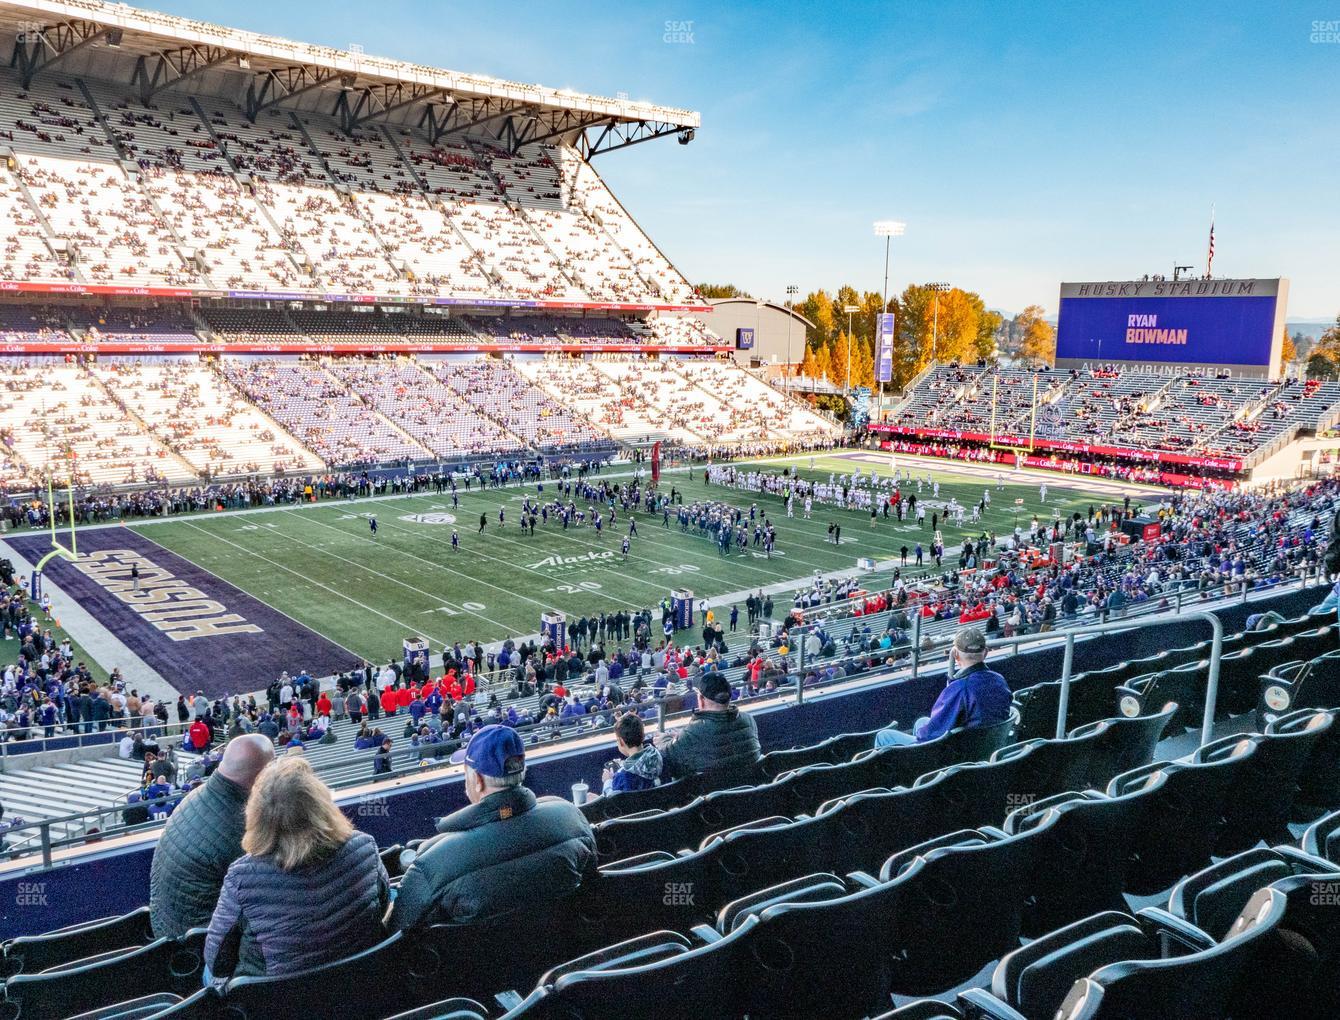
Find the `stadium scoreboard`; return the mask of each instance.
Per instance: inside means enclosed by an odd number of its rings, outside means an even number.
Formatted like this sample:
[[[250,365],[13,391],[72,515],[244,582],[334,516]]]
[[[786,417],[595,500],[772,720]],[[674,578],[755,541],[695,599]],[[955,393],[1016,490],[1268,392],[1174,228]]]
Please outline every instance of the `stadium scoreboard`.
[[[1187,367],[1227,369],[1237,374],[1276,377],[1280,366],[1288,287],[1288,279],[1157,279],[1062,284],[1060,293],[1056,367],[1077,368],[1104,363],[1159,369]]]

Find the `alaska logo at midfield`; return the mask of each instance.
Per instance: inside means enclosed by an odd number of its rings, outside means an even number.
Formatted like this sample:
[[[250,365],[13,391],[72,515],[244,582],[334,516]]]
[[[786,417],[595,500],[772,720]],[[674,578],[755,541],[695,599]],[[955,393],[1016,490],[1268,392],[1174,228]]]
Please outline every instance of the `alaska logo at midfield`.
[[[583,555],[565,557],[556,555],[552,555],[540,561],[527,565],[527,569],[534,570],[549,568],[557,568],[582,565],[595,561],[612,559],[615,554],[612,550],[599,551],[591,551]]]
[[[427,513],[414,513],[402,515],[398,519],[407,522],[433,525],[444,524],[453,524],[457,522],[457,517],[451,513],[441,512],[431,512]]]
[[[140,553],[130,549],[104,549],[90,552],[72,565],[173,641],[185,641],[200,637],[225,636],[247,633],[263,633],[262,628],[229,611],[221,602],[210,598],[199,589],[184,582]],[[135,565],[139,568],[138,586],[130,574]]]

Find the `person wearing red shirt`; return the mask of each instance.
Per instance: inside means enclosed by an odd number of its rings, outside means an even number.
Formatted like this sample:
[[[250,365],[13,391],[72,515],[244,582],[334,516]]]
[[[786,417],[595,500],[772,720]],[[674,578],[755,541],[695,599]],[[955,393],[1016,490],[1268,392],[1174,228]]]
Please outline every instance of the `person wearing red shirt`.
[[[467,670],[464,679],[464,683],[462,693],[464,697],[470,697],[475,691],[475,680],[473,674]]]
[[[327,694],[323,691],[320,695],[316,703],[316,710],[318,715],[328,717],[331,715],[332,707],[331,702]]]
[[[383,712],[387,717],[396,715],[397,702],[397,694],[393,687],[389,686],[383,690],[380,700]]]
[[[195,751],[202,753],[207,750],[210,742],[211,732],[209,726],[198,716],[189,729],[189,735],[190,741]]]
[[[395,704],[397,708],[403,709],[407,709],[414,697],[408,686],[395,691]]]

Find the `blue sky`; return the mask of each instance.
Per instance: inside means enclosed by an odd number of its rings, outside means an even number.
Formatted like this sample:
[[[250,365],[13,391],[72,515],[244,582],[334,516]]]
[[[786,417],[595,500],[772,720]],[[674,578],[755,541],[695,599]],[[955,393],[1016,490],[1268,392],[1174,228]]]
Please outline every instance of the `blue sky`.
[[[874,218],[903,218],[908,233],[894,242],[891,287],[942,279],[982,293],[989,306],[1012,312],[1034,302],[1054,312],[1059,281],[1128,278],[1186,263],[1203,272],[1211,202],[1217,206],[1215,274],[1290,277],[1290,318],[1332,318],[1340,306],[1340,43],[1312,42],[1313,21],[1340,20],[1340,0],[1299,3],[777,3],[702,3],[685,0],[542,4],[383,0],[377,3],[145,0],[143,5],[238,27],[458,69],[610,95],[618,92],[701,111],[704,125],[688,147],[665,139],[596,158],[596,166],[641,223],[692,281],[734,282],[760,297],[779,298],[786,285],[881,288],[884,246],[870,234]],[[666,42],[667,21],[691,22],[691,41]]]

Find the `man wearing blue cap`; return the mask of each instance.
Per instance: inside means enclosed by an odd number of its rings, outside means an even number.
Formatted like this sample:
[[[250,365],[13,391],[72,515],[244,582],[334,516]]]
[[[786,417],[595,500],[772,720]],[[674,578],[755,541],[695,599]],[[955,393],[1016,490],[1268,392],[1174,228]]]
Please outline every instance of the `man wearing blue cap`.
[[[465,764],[464,786],[470,804],[438,821],[438,835],[423,843],[403,879],[386,921],[391,928],[404,929],[426,924],[475,922],[532,906],[539,900],[560,898],[574,891],[596,867],[595,839],[589,824],[574,805],[557,797],[538,798],[522,784],[525,776],[524,743],[515,728],[491,724],[480,729],[451,761]]]

